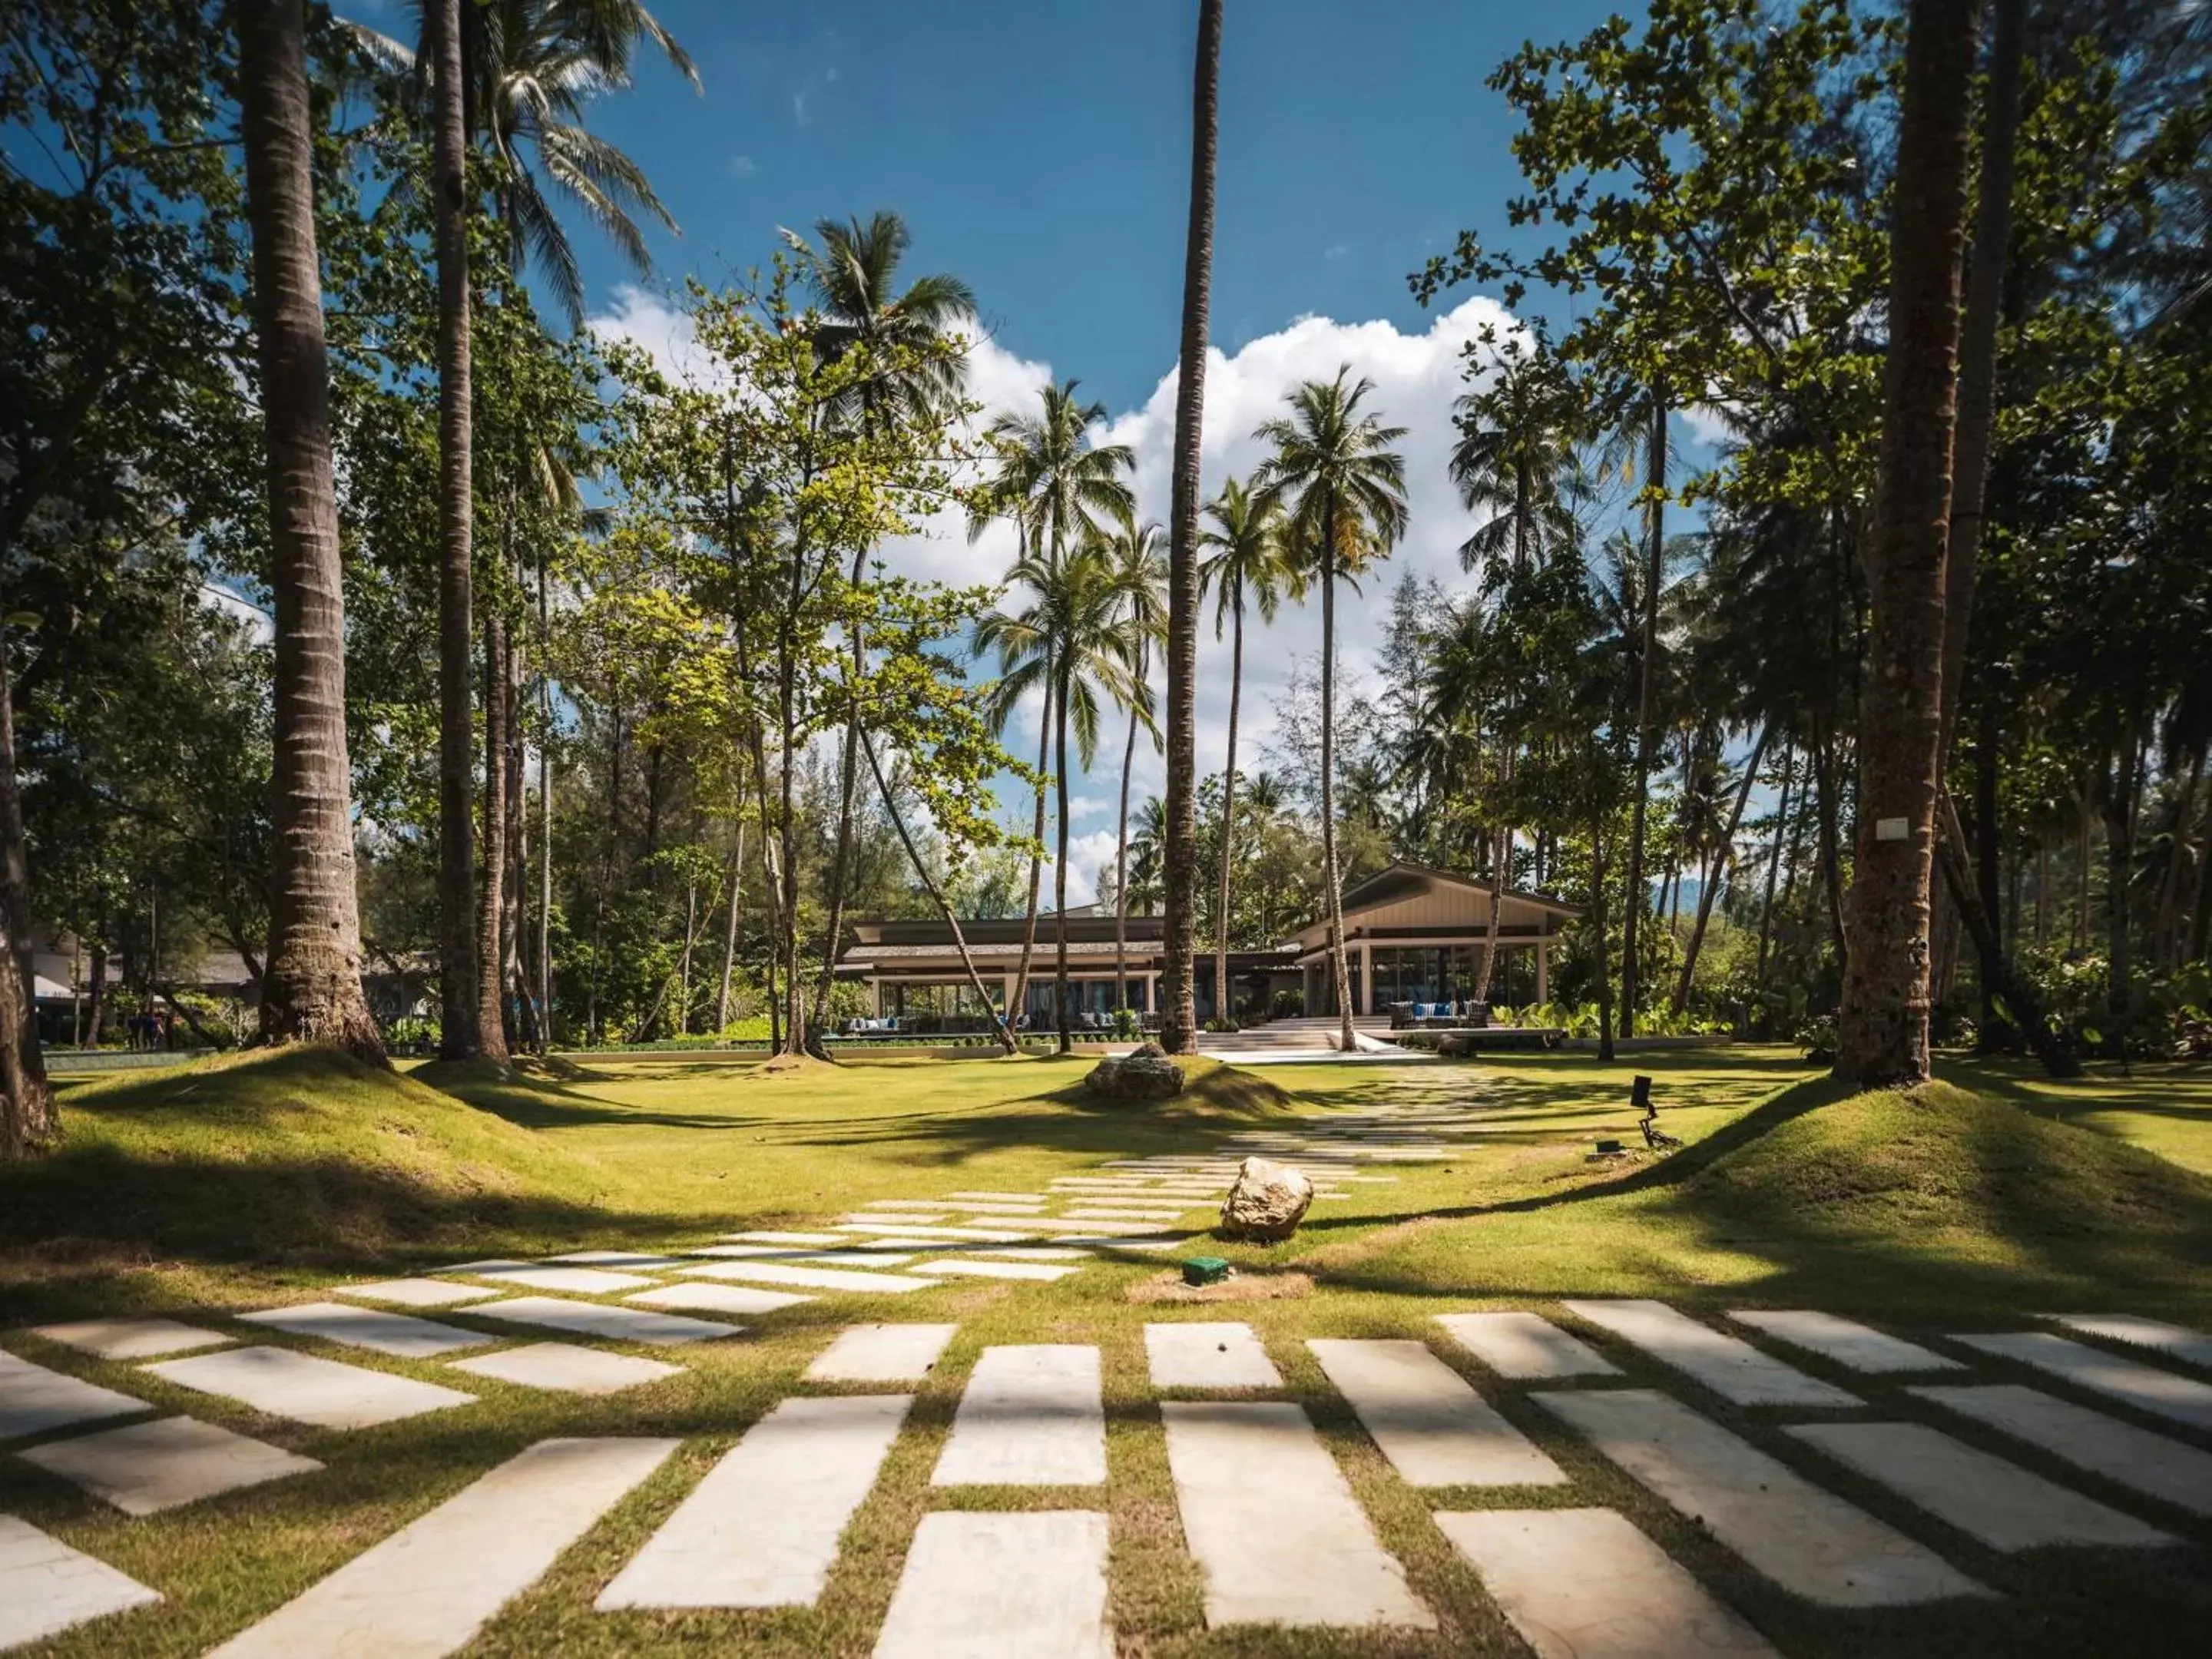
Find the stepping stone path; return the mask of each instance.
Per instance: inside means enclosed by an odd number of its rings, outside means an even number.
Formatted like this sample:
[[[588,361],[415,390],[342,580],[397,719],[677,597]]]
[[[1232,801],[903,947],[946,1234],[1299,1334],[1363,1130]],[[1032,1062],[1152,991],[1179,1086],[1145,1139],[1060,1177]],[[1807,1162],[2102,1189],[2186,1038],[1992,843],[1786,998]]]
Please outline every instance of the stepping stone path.
[[[10,1649],[53,1635],[94,1619],[162,1601],[161,1595],[92,1557],[73,1548],[15,1516],[0,1514],[0,1650]]]
[[[974,1368],[956,1413],[952,1429],[933,1475],[933,1485],[1091,1486],[1105,1481],[1107,1473],[1099,1350],[1078,1345],[1027,1345],[986,1347]]]
[[[1784,1464],[1665,1395],[1643,1389],[1535,1393],[1532,1397],[1589,1440],[1601,1453],[1782,1588],[1821,1605],[1844,1607],[1896,1607],[1988,1591],[1929,1550],[1851,1504],[1821,1490]]]
[[[635,1356],[615,1354],[567,1343],[544,1342],[527,1345],[470,1359],[450,1362],[453,1368],[478,1376],[533,1389],[593,1396],[608,1395],[682,1374],[684,1368]]]
[[[463,1285],[436,1279],[404,1278],[366,1284],[333,1287],[337,1295],[421,1308],[445,1307],[462,1303],[483,1301],[490,1293],[478,1287]]]
[[[100,1319],[32,1328],[30,1334],[109,1361],[127,1361],[228,1345],[235,1338],[166,1318]]]
[[[2175,1542],[2169,1534],[1920,1424],[1845,1422],[1800,1425],[1786,1431],[1991,1547],[2005,1553],[2063,1544],[2129,1547],[2161,1546]]]
[[[2050,1316],[2056,1322],[2081,1334],[2128,1346],[2151,1348],[2197,1366],[2212,1369],[2212,1338],[2182,1326],[2133,1315],[2067,1314]]]
[[[149,1411],[149,1405],[129,1396],[46,1368],[0,1350],[0,1439],[23,1437],[73,1425]]]
[[[1733,1310],[1729,1316],[1783,1342],[1814,1352],[1855,1371],[1872,1375],[1964,1369],[1960,1363],[1926,1348],[1840,1316],[1812,1310]]]
[[[1740,1406],[1854,1407],[1863,1403],[1847,1391],[1808,1376],[1744,1342],[1724,1334],[1656,1300],[1567,1300],[1562,1304],[1569,1311],[1607,1330]]]
[[[72,1482],[132,1516],[148,1516],[215,1495],[319,1469],[320,1462],[181,1415],[42,1444],[20,1454],[26,1460]]]
[[[582,1303],[552,1297],[520,1297],[489,1304],[470,1310],[471,1316],[559,1330],[564,1334],[653,1346],[672,1346],[723,1339],[740,1334],[742,1326],[625,1305]]]
[[[439,1659],[463,1646],[509,1601],[535,1583],[567,1547],[664,1462],[679,1443],[671,1438],[548,1439],[529,1448],[340,1568],[216,1650],[210,1659],[298,1659],[301,1654],[373,1654],[379,1659]]]
[[[684,1310],[721,1314],[761,1315],[814,1300],[811,1297],[797,1293],[719,1283],[688,1282],[671,1285],[625,1297],[624,1303],[655,1308]]]
[[[1560,1485],[1568,1480],[1557,1464],[1486,1403],[1462,1378],[1417,1340],[1312,1340],[1307,1346],[1401,1476],[1413,1486]]]
[[[1619,1376],[1620,1369],[1580,1340],[1534,1313],[1506,1311],[1437,1316],[1437,1322],[1453,1338],[1501,1376],[1514,1380],[1550,1379],[1589,1376]]]
[[[1056,1281],[1079,1270],[1072,1266],[1052,1265],[1010,1261],[969,1260],[941,1258],[920,1263],[910,1270],[919,1274],[1044,1282]]]
[[[1162,1401],[1170,1465],[1186,1541],[1204,1571],[1206,1619],[1210,1626],[1250,1622],[1303,1626],[1434,1627],[1434,1618],[1413,1594],[1398,1562],[1382,1547],[1344,1476],[1300,1406],[1288,1401]]]
[[[2212,1433],[2212,1384],[2179,1376],[2042,1331],[1987,1335],[1963,1335],[1952,1339],[1980,1351],[2045,1370],[2079,1388],[2106,1395],[2139,1409]]]
[[[483,1346],[497,1339],[482,1334],[404,1315],[335,1303],[313,1303],[237,1316],[244,1321],[337,1343],[404,1358],[423,1358]]]
[[[928,1287],[935,1281],[927,1279],[817,1266],[812,1267],[781,1262],[745,1261],[686,1268],[688,1276],[752,1280],[811,1289],[900,1295]]]
[[[1283,1380],[1249,1325],[1231,1322],[1184,1322],[1146,1324],[1145,1336],[1150,1378],[1156,1388],[1191,1389],[1278,1389]]]
[[[811,1605],[819,1598],[847,1523],[870,1492],[912,1403],[911,1395],[794,1397],[785,1400],[746,1432],[598,1597],[598,1607],[757,1607]]]
[[[144,1368],[151,1374],[183,1387],[236,1400],[260,1412],[330,1429],[360,1430],[474,1401],[474,1395],[383,1371],[377,1371],[273,1346],[256,1346],[154,1364]]]
[[[659,1255],[647,1255],[615,1250],[586,1250],[547,1257],[547,1262],[592,1266],[611,1269],[639,1272],[661,1271],[686,1265],[684,1257]]]
[[[1113,1659],[1116,1646],[1107,1619],[1109,1518],[1102,1512],[1069,1510],[1012,1513],[939,1511],[922,1518],[874,1652],[875,1659],[946,1659],[954,1655],[1019,1655],[1024,1659]]]
[[[599,1295],[649,1287],[655,1281],[647,1277],[584,1267],[566,1267],[517,1261],[491,1261],[462,1265],[441,1271],[492,1281],[505,1286],[589,1295]]]
[[[1518,1511],[1439,1512],[1431,1518],[1477,1572],[1517,1632],[1541,1659],[1753,1659],[1775,1651],[1753,1629],[1714,1598],[1630,1522],[1612,1510],[1596,1508]]]
[[[2212,1454],[2032,1389],[2011,1384],[1966,1387],[1917,1387],[1910,1393],[2041,1449],[2057,1458],[2201,1516],[2212,1517]]]
[[[957,1330],[956,1325],[926,1323],[878,1323],[855,1326],[844,1330],[803,1374],[808,1381],[875,1383],[920,1382],[928,1376]]]
[[[742,1243],[830,1246],[848,1242],[837,1234],[777,1231],[755,1231],[730,1235],[731,1239]]]

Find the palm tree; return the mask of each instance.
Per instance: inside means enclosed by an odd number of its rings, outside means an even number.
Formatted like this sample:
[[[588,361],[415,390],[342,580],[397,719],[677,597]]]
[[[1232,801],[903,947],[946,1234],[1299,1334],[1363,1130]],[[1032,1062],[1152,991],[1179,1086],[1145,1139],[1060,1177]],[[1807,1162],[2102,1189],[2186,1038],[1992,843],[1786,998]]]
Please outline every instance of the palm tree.
[[[1197,639],[1201,595],[1198,573],[1203,401],[1214,228],[1218,90],[1223,0],[1200,0],[1194,71],[1191,171],[1173,459],[1168,668],[1169,726],[1167,769],[1168,849],[1164,953],[1167,1008],[1161,1023],[1163,1046],[1172,1053],[1195,1048],[1196,1030],[1193,966],[1198,893],[1195,751]]]
[[[1165,854],[1166,823],[1164,803],[1158,796],[1149,796],[1138,810],[1129,848],[1128,884],[1133,893],[1148,910],[1159,901]]]
[[[1122,581],[1127,619],[1139,632],[1134,673],[1138,684],[1146,684],[1152,646],[1164,635],[1167,618],[1161,598],[1169,570],[1159,552],[1164,533],[1156,523],[1123,531],[1109,538],[1105,547]],[[1140,726],[1152,733],[1157,748],[1159,732],[1148,708],[1133,700],[1128,705],[1130,719],[1122,764],[1117,837],[1116,891],[1116,1008],[1128,1008],[1126,958],[1126,923],[1128,912],[1127,890],[1129,797],[1135,747]]]
[[[1215,594],[1215,635],[1218,641],[1225,621],[1231,631],[1231,675],[1224,781],[1215,948],[1215,1012],[1221,1018],[1231,1017],[1227,980],[1236,801],[1237,744],[1247,598],[1265,623],[1273,623],[1283,599],[1302,599],[1304,579],[1284,537],[1280,513],[1255,495],[1246,484],[1231,478],[1206,511],[1212,522],[1201,538],[1209,552],[1200,568],[1201,591]]]
[[[1282,505],[1288,535],[1307,572],[1319,577],[1322,599],[1321,784],[1324,875],[1328,897],[1334,981],[1340,1022],[1340,1049],[1355,1048],[1354,1017],[1344,936],[1334,805],[1334,594],[1338,578],[1354,579],[1370,562],[1385,556],[1404,532],[1407,519],[1402,458],[1390,447],[1405,437],[1405,428],[1389,426],[1359,407],[1374,388],[1370,379],[1351,383],[1349,363],[1330,382],[1308,381],[1289,396],[1290,415],[1263,422],[1255,434],[1274,450],[1255,474],[1264,502]]]
[[[1488,386],[1461,396],[1455,404],[1458,436],[1447,465],[1468,509],[1491,514],[1460,547],[1462,568],[1471,572],[1509,550],[1517,570],[1555,544],[1571,544],[1578,530],[1571,506],[1580,430],[1573,386],[1556,358],[1539,347],[1534,353],[1514,350],[1501,354],[1496,376]]]

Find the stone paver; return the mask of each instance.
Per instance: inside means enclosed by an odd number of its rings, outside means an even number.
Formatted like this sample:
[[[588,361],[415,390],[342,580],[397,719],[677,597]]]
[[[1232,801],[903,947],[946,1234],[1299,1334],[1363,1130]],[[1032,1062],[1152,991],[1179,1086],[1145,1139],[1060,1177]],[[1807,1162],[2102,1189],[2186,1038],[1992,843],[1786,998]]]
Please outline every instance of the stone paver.
[[[644,1273],[666,1270],[686,1265],[684,1256],[661,1254],[647,1254],[611,1249],[590,1249],[544,1257],[547,1263],[598,1267],[610,1269]]]
[[[1574,1314],[1610,1331],[1739,1406],[1849,1407],[1863,1403],[1847,1391],[1807,1375],[1738,1339],[1726,1335],[1656,1300],[1566,1300],[1561,1304]]]
[[[1072,1266],[976,1259],[940,1258],[918,1263],[910,1271],[921,1274],[1042,1282],[1054,1282],[1079,1270]]]
[[[413,1277],[333,1287],[333,1294],[420,1308],[446,1307],[462,1303],[483,1301],[494,1293],[478,1286],[464,1285],[437,1279]]]
[[[1104,1481],[1107,1474],[1099,1351],[1086,1345],[1020,1345],[988,1347],[981,1352],[963,1392],[949,1437],[932,1477],[934,1485],[1089,1486]]]
[[[2212,1433],[2212,1383],[2179,1376],[2045,1332],[1960,1335],[1952,1339],[1978,1350],[2042,1370],[2081,1389],[2106,1395],[2146,1412]]]
[[[1035,1241],[1035,1233],[995,1228],[924,1225],[898,1225],[873,1222],[842,1223],[838,1231],[844,1233],[894,1236],[902,1240],[934,1241],[941,1244],[967,1243],[1018,1244]],[[848,1237],[832,1242],[850,1246],[855,1242]]]
[[[922,1518],[874,1651],[874,1659],[969,1659],[980,1655],[1021,1656],[1023,1659],[1113,1659],[1116,1646],[1107,1618],[1108,1516],[1101,1512],[1062,1510],[1017,1513],[936,1511]]]
[[[816,1298],[803,1294],[720,1283],[687,1282],[665,1285],[624,1297],[624,1302],[653,1308],[684,1310],[720,1314],[762,1314],[810,1302]]]
[[[1072,1248],[1048,1246],[1031,1247],[990,1247],[975,1249],[972,1254],[977,1258],[1050,1262],[1078,1262],[1091,1260],[1089,1252]]]
[[[82,1321],[32,1328],[29,1334],[111,1361],[130,1361],[227,1345],[235,1341],[234,1337],[165,1318],[117,1318]]]
[[[2212,1337],[2177,1324],[2129,1314],[2063,1314],[2046,1316],[2080,1334],[2130,1346],[2150,1348],[2197,1366],[2212,1369]]]
[[[446,1273],[459,1274],[497,1283],[502,1286],[589,1295],[600,1295],[647,1287],[656,1281],[647,1277],[585,1267],[570,1267],[518,1261],[495,1261],[468,1264],[442,1270]]]
[[[598,1607],[756,1607],[811,1605],[820,1596],[845,1527],[872,1486],[912,1403],[911,1395],[789,1397],[745,1432],[600,1595]]]
[[[680,1443],[672,1438],[548,1439],[532,1446],[336,1571],[218,1650],[210,1659],[301,1659],[301,1656],[375,1656],[375,1659],[440,1659],[462,1647],[509,1601],[537,1582],[559,1555],[665,1462]]]
[[[1192,1322],[1147,1323],[1144,1334],[1152,1384],[1159,1389],[1208,1389],[1282,1387],[1282,1379],[1252,1327],[1241,1322]]]
[[[951,1200],[968,1201],[1001,1202],[1027,1206],[1040,1206],[1045,1201],[1040,1194],[969,1189],[952,1193],[947,1195]]]
[[[0,1439],[27,1436],[78,1423],[93,1421],[150,1410],[147,1403],[0,1351]]]
[[[862,1212],[849,1213],[840,1218],[841,1223],[862,1224],[872,1231],[886,1231],[895,1227],[908,1226],[927,1227],[945,1222],[950,1217],[940,1210],[933,1212]]]
[[[1194,1243],[1188,1236],[1163,1237],[1152,1231],[1137,1235],[1095,1231],[1053,1236],[1048,1242],[1053,1245],[1092,1249],[1160,1252],[1181,1250]]]
[[[2202,1516],[2212,1517],[2212,1454],[2038,1390],[2017,1385],[1915,1387],[1911,1393],[2043,1450],[2061,1460]]]
[[[2175,1541],[2169,1534],[1921,1424],[1842,1422],[1798,1425],[1786,1431],[1997,1551],[2010,1552],[2062,1544],[2124,1547],[2160,1547]]]
[[[1442,1315],[1436,1317],[1447,1334],[1501,1376],[1514,1380],[1550,1379],[1586,1376],[1618,1376],[1620,1369],[1582,1340],[1533,1312],[1502,1311]]]
[[[880,1383],[920,1382],[931,1371],[958,1328],[951,1323],[870,1323],[848,1328],[811,1364],[804,1374],[809,1381]]]
[[[1591,1508],[1527,1511],[1437,1512],[1435,1523],[1477,1572],[1514,1627],[1540,1659],[1747,1659],[1775,1651],[1759,1633],[1704,1589],[1696,1579],[1623,1516],[1610,1509]]]
[[[337,1303],[312,1303],[239,1315],[244,1321],[340,1344],[404,1358],[424,1358],[486,1345],[497,1338],[402,1314]]]
[[[21,1456],[76,1484],[128,1514],[143,1516],[228,1492],[320,1469],[320,1462],[181,1415],[46,1443],[21,1452]]]
[[[450,1362],[452,1368],[476,1376],[538,1389],[594,1396],[608,1395],[682,1374],[683,1368],[654,1360],[562,1342],[544,1342],[526,1345],[472,1358]]]
[[[517,1297],[470,1310],[471,1316],[557,1330],[568,1334],[654,1346],[669,1346],[723,1339],[738,1334],[744,1327],[723,1322],[704,1320],[638,1307],[576,1302],[553,1297]]]
[[[1808,1480],[1744,1440],[1656,1389],[1603,1389],[1571,1392],[1539,1391],[1531,1396],[1592,1442],[1600,1452],[1784,1589],[1822,1605],[1856,1607],[1906,1605],[1988,1591],[1913,1540]]]
[[[1484,1401],[1467,1382],[1419,1341],[1402,1340],[1316,1340],[1307,1345],[1401,1477],[1414,1486],[1557,1485],[1568,1480],[1558,1465]]]
[[[919,1250],[894,1250],[881,1252],[862,1249],[842,1250],[792,1255],[783,1259],[803,1265],[859,1267],[864,1269],[903,1267],[913,1261],[917,1255],[939,1247],[927,1246]]]
[[[1161,1403],[1170,1464],[1186,1541],[1203,1570],[1208,1626],[1250,1622],[1307,1626],[1393,1626],[1433,1629],[1433,1617],[1411,1590],[1401,1565],[1382,1548],[1342,1474],[1300,1406],[1290,1401],[1165,1401]]]
[[[362,1429],[472,1402],[474,1395],[407,1377],[268,1346],[256,1346],[149,1364],[145,1370],[179,1386],[239,1401],[257,1411],[331,1429]]]
[[[929,1287],[938,1282],[929,1279],[818,1266],[811,1267],[787,1262],[743,1261],[687,1268],[686,1276],[749,1280],[811,1289],[899,1295]]]
[[[1817,1310],[1732,1310],[1729,1316],[1784,1343],[1816,1353],[1850,1370],[1869,1375],[1961,1370],[1960,1363],[1916,1344],[1843,1317]]]
[[[828,1246],[848,1242],[839,1235],[817,1232],[770,1230],[757,1230],[729,1235],[728,1238],[741,1243]]]
[[[161,1595],[102,1562],[73,1548],[15,1516],[0,1514],[0,1650],[29,1644],[96,1618],[161,1601]]]

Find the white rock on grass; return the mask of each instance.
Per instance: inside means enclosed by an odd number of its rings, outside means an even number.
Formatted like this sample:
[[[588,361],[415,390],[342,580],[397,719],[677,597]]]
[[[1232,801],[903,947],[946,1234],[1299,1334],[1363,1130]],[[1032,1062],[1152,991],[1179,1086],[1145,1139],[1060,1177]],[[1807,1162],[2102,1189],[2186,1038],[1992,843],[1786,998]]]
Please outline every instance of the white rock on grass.
[[[1258,1157],[1245,1158],[1220,1208],[1219,1230],[1225,1237],[1266,1242],[1279,1241],[1291,1237],[1313,1202],[1314,1185],[1309,1177],[1291,1165]]]
[[[320,1469],[320,1462],[181,1415],[31,1447],[21,1456],[74,1483],[128,1514],[143,1516],[222,1493]]]
[[[566,1334],[654,1346],[672,1346],[723,1339],[738,1334],[744,1327],[722,1322],[703,1320],[637,1307],[576,1302],[551,1297],[518,1297],[470,1310],[471,1316],[557,1330]]]
[[[1150,1379],[1156,1388],[1188,1389],[1271,1389],[1282,1387],[1281,1376],[1250,1325],[1239,1322],[1187,1322],[1148,1323],[1144,1329]]]
[[[1413,1486],[1560,1485],[1568,1478],[1550,1458],[1490,1406],[1460,1376],[1416,1340],[1316,1340],[1307,1346],[1401,1476]]]
[[[414,1277],[332,1287],[333,1294],[419,1308],[447,1307],[463,1303],[483,1301],[495,1293],[478,1286],[459,1285],[436,1279]]]
[[[1729,1317],[1781,1341],[1817,1354],[1863,1374],[1877,1375],[1964,1369],[1960,1363],[1924,1347],[1841,1316],[1814,1310],[1731,1310]]]
[[[537,1389],[595,1396],[609,1395],[683,1374],[683,1368],[654,1360],[561,1342],[528,1344],[474,1358],[449,1362],[453,1368],[477,1376]]]
[[[228,1345],[235,1338],[166,1318],[117,1318],[82,1321],[32,1328],[29,1334],[112,1361],[130,1361]]]
[[[2057,1458],[2200,1516],[2212,1517],[2212,1454],[2033,1389],[2014,1385],[1914,1387],[1910,1393],[2043,1450]]]
[[[0,1439],[32,1435],[56,1428],[149,1411],[152,1408],[143,1401],[0,1351]]]
[[[1108,1617],[1109,1519],[1103,1512],[1063,1510],[1007,1513],[939,1511],[922,1518],[874,1650],[874,1659],[952,1659],[953,1656],[1006,1655],[1028,1659],[1113,1659],[1116,1646]]]
[[[680,1443],[670,1438],[550,1439],[534,1444],[341,1567],[220,1648],[210,1659],[301,1659],[301,1656],[374,1656],[374,1659],[440,1659],[465,1645],[506,1603],[536,1583],[561,1553],[661,1465]]]
[[[987,1347],[980,1356],[963,1392],[951,1432],[933,1475],[933,1485],[1088,1486],[1103,1482],[1107,1474],[1099,1351],[1086,1345],[1020,1345]]]
[[[253,1409],[326,1428],[346,1430],[362,1429],[473,1402],[474,1395],[394,1374],[367,1369],[274,1346],[257,1346],[153,1364],[145,1370],[179,1386],[239,1401]]]
[[[483,1346],[496,1339],[485,1334],[386,1310],[335,1303],[312,1303],[239,1315],[242,1320],[298,1334],[403,1358],[424,1358]]]
[[[2078,1333],[2129,1346],[2149,1348],[2196,1366],[2212,1369],[2212,1338],[2189,1328],[2136,1315],[2123,1314],[2063,1314],[2045,1316]]]
[[[1562,1304],[1569,1311],[1610,1331],[1738,1406],[1849,1407],[1863,1403],[1847,1391],[1809,1376],[1745,1342],[1716,1330],[1656,1300],[1565,1300]]]
[[[2172,1535],[1923,1425],[1909,1423],[1837,1422],[1795,1426],[1785,1431],[1994,1549],[2008,1553],[2057,1545],[2143,1547],[2175,1543]]]
[[[1952,1339],[1979,1351],[2040,1369],[2084,1389],[2101,1394],[2148,1413],[2163,1417],[2212,1433],[2212,1384],[2174,1374],[2042,1331],[2011,1334],[1964,1335]]]
[[[736,1315],[755,1315],[770,1312],[816,1299],[807,1295],[750,1286],[716,1283],[686,1282],[666,1285],[624,1297],[626,1303],[655,1308]]]
[[[780,1403],[744,1434],[599,1596],[597,1607],[760,1607],[812,1605],[820,1596],[845,1527],[869,1492],[911,1406],[912,1395],[793,1397]]]
[[[10,1649],[55,1635],[89,1620],[162,1601],[161,1595],[94,1558],[76,1550],[15,1516],[0,1514],[0,1650]]]
[[[1437,1315],[1437,1321],[1452,1338],[1500,1376],[1513,1380],[1534,1380],[1588,1376],[1619,1376],[1619,1368],[1589,1346],[1536,1314],[1519,1310]]]
[[[1860,1607],[1901,1606],[1990,1592],[1930,1551],[1873,1516],[1815,1486],[1787,1466],[1662,1393],[1643,1389],[1592,1389],[1571,1392],[1537,1392],[1530,1396],[1589,1440],[1601,1453],[1785,1590],[1825,1607]]]
[[[1431,1518],[1476,1571],[1513,1626],[1540,1659],[1771,1659],[1775,1651],[1758,1632],[1703,1589],[1697,1580],[1624,1517],[1608,1508],[1439,1512]]]
[[[920,1382],[927,1376],[957,1330],[957,1324],[917,1323],[867,1323],[846,1328],[809,1366],[804,1374],[808,1381],[874,1383]]]

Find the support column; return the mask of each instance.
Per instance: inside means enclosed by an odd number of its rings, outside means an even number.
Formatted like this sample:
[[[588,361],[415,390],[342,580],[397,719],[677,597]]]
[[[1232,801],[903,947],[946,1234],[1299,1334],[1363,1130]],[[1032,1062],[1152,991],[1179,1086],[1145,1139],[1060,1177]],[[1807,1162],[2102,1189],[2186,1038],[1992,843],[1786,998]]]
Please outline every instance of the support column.
[[[868,980],[871,1017],[880,1018],[882,1014],[882,985],[879,978],[872,973]]]
[[[1355,1014],[1371,1014],[1375,1012],[1371,942],[1363,939],[1359,942],[1360,983],[1356,1000]]]
[[[1010,1021],[1018,1020],[1021,1011],[1014,1006],[1017,977],[1014,974],[1009,973],[1002,975],[1002,999],[1001,1010]]]
[[[1537,1002],[1543,1003],[1549,1001],[1548,980],[1548,959],[1550,941],[1548,938],[1540,938],[1535,945],[1535,995]]]

